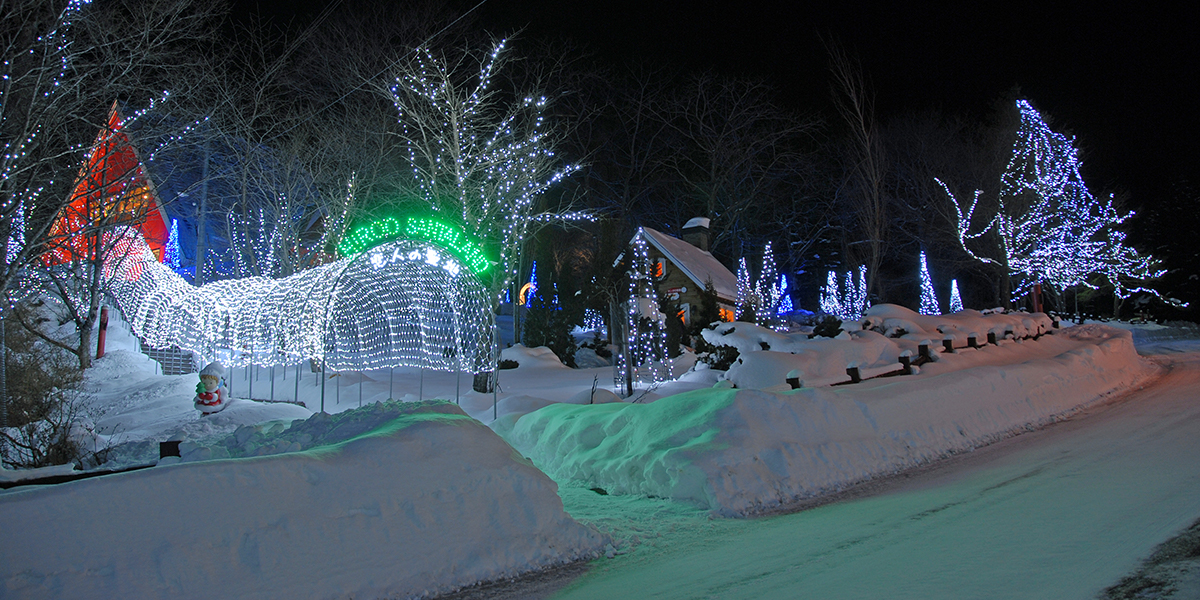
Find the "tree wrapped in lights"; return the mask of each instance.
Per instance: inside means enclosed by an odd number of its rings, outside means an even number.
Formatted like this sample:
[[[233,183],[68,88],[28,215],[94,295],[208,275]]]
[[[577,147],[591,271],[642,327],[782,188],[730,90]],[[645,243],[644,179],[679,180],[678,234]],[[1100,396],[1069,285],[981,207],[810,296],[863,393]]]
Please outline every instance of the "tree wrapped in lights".
[[[1025,100],[1018,100],[1020,124],[1009,162],[1002,176],[996,211],[982,228],[972,228],[978,220],[976,213],[983,191],[978,189],[970,203],[959,202],[944,182],[936,180],[956,207],[959,242],[968,254],[983,262],[1000,266],[1008,275],[1017,278],[1012,290],[1014,298],[1024,295],[1037,283],[1044,282],[1061,290],[1080,285],[1095,288],[1088,277],[1099,273],[1112,284],[1117,298],[1123,298],[1135,291],[1151,291],[1129,282],[1141,282],[1161,276],[1163,272],[1153,258],[1141,255],[1125,243],[1125,234],[1116,229],[1134,213],[1122,213],[1115,207],[1113,195],[1099,199],[1091,194],[1079,171],[1080,161],[1073,140],[1050,130],[1040,114]],[[998,240],[998,251],[989,256],[974,251],[975,241],[992,232]]]
[[[955,313],[963,311],[964,307],[961,297],[956,279],[951,281],[950,304],[950,312]]]
[[[541,194],[578,167],[562,164],[554,152],[556,136],[546,125],[547,98],[539,95],[517,95],[517,101],[509,103],[510,93],[494,86],[494,79],[507,60],[506,42],[502,40],[485,56],[479,58],[477,72],[465,67],[473,61],[449,59],[426,48],[417,49],[387,91],[397,110],[400,136],[415,183],[415,192],[423,204],[460,226],[468,236],[481,241],[500,266],[489,273],[488,287],[497,305],[505,289],[515,280],[525,238],[542,223],[591,218],[585,213],[541,211],[537,205]],[[489,389],[491,382],[476,381],[476,389]]]
[[[742,257],[739,262],[737,277],[735,318],[739,320],[746,320],[751,313],[754,302],[751,278],[746,258]]]
[[[785,274],[780,274],[778,283],[776,287],[776,293],[779,299],[776,311],[776,316],[781,317],[787,315],[793,311],[794,307],[788,289],[787,279]]]
[[[653,266],[644,236],[635,236],[630,274],[629,296],[626,308],[626,328],[628,339],[625,350],[618,358],[616,385],[630,393],[635,382],[645,380],[649,383],[661,382],[669,378],[667,347],[667,335],[665,319],[659,310],[659,301],[653,278]]]
[[[771,322],[776,318],[776,309],[781,295],[777,286],[778,273],[770,241],[765,244],[762,266],[759,274],[757,290],[759,301],[757,308],[758,323],[763,324]]]
[[[836,272],[829,270],[826,284],[822,289],[819,306],[822,313],[836,316],[843,320],[859,320],[867,307],[867,269],[865,265],[860,265],[858,269],[849,271],[845,274],[844,283],[840,291]]]
[[[920,254],[920,279],[921,291],[919,313],[927,315],[940,315],[941,311],[936,297],[928,267],[926,255],[923,250]]]

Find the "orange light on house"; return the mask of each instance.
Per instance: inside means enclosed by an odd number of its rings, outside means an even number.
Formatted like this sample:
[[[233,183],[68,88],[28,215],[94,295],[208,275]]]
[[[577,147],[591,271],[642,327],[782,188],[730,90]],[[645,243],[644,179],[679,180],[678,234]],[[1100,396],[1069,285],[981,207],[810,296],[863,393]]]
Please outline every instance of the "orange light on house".
[[[156,256],[162,256],[168,235],[168,227],[153,196],[150,183],[142,167],[141,162],[127,135],[121,130],[123,122],[115,101],[105,128],[100,131],[78,176],[68,205],[60,211],[51,227],[49,247],[43,259],[46,264],[59,264],[91,257],[97,243],[87,231],[111,228],[115,225],[129,225],[139,229]]]
[[[725,322],[732,322],[735,320],[735,316],[732,310],[722,307],[719,310],[720,319]]]

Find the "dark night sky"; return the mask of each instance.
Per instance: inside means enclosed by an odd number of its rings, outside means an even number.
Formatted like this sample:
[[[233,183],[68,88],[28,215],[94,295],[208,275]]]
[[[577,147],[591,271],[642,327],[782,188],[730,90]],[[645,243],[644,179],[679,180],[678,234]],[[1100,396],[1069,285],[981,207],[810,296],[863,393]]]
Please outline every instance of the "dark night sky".
[[[1166,182],[1181,175],[1200,182],[1195,158],[1200,152],[1200,121],[1195,108],[1200,50],[1192,38],[1200,21],[1200,8],[1123,8],[1100,2],[1078,3],[973,2],[931,3],[803,2],[681,2],[677,1],[605,2],[569,0],[486,0],[475,10],[481,25],[499,34],[525,26],[525,37],[546,35],[575,38],[606,58],[666,61],[683,67],[762,76],[778,88],[785,103],[803,110],[826,111],[830,97],[826,54],[819,36],[835,39],[860,58],[875,91],[881,116],[910,109],[938,108],[982,118],[992,103],[1016,85],[1043,113],[1052,116],[1054,129],[1074,132],[1085,157],[1084,173],[1094,190],[1131,190],[1135,206],[1167,191]],[[258,0],[283,15],[298,4]],[[462,11],[477,5],[476,0],[456,0]],[[326,4],[318,0],[300,6]]]

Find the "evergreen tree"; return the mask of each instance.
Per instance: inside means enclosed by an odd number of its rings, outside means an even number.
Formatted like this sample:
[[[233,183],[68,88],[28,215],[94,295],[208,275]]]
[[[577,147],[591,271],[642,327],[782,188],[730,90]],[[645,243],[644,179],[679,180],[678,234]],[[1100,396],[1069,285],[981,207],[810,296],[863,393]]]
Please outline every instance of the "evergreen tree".
[[[960,312],[965,309],[960,294],[956,279],[951,281],[950,304],[950,312],[953,313]]]
[[[940,315],[941,311],[936,297],[927,263],[926,255],[923,250],[920,254],[920,276],[921,292],[919,313],[927,315]]]

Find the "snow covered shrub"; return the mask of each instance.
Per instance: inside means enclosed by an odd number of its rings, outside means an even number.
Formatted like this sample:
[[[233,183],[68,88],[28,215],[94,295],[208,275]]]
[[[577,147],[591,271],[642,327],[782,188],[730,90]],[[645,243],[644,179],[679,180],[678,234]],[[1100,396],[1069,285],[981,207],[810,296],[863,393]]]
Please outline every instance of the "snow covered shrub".
[[[813,338],[820,337],[835,338],[843,331],[842,327],[842,321],[837,317],[830,315],[826,315],[823,319],[814,326],[813,333],[808,337]]]
[[[538,295],[528,312],[522,330],[522,343],[528,347],[549,347],[564,364],[571,367],[575,367],[574,356],[577,349],[572,333],[577,324],[574,319],[570,318],[571,311],[565,310],[554,301],[546,302],[544,295]]]
[[[713,344],[706,340],[703,335],[697,335],[693,337],[697,354],[697,361],[705,363],[711,368],[717,370],[727,370],[739,358],[739,350],[734,346]],[[721,325],[718,323],[706,329],[715,330]]]
[[[31,468],[75,462],[82,458],[83,451],[71,429],[78,427],[82,411],[76,389],[83,375],[72,353],[47,344],[13,317],[5,320],[7,412],[8,426],[0,431],[0,459],[9,467]],[[19,304],[17,309],[26,324],[47,329],[55,329],[60,325],[43,303]]]

